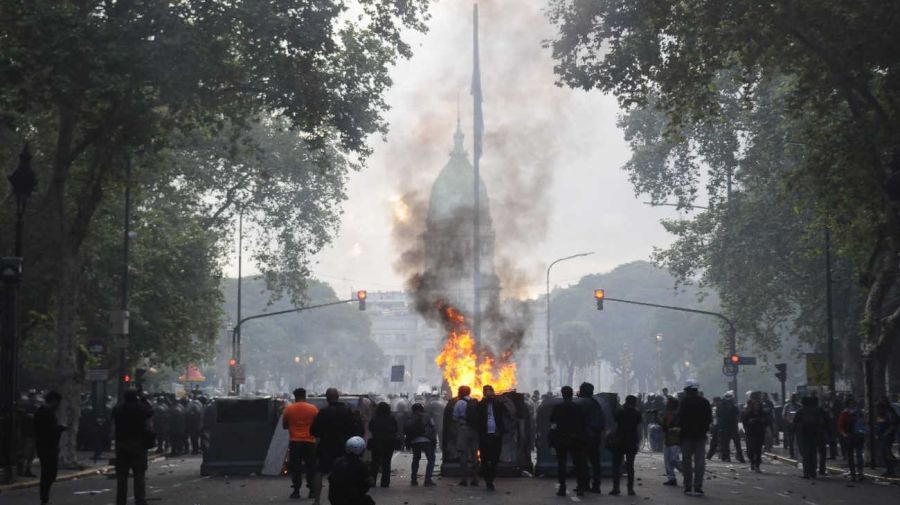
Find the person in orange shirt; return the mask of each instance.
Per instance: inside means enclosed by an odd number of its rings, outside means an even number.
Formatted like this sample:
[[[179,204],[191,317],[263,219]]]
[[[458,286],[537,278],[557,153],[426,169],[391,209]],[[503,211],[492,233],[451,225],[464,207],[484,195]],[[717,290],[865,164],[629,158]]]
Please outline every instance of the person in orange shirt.
[[[289,431],[289,466],[292,479],[293,491],[289,498],[299,499],[302,485],[302,478],[301,465],[305,470],[309,497],[315,497],[316,443],[316,438],[310,434],[310,428],[318,413],[317,407],[306,401],[306,391],[302,388],[294,389],[295,402],[285,407],[283,413],[283,428]]]

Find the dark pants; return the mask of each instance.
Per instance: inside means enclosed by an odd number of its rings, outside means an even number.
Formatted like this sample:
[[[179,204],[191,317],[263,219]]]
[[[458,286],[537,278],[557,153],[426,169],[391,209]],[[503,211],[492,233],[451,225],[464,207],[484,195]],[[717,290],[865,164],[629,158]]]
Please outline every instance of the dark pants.
[[[200,454],[201,450],[200,445],[200,431],[193,431],[188,434],[191,448],[191,454]]]
[[[793,427],[786,427],[784,430],[784,448],[788,450],[791,458],[795,458],[795,447],[796,443],[795,436],[795,431]]]
[[[624,459],[627,476],[627,488],[629,491],[633,491],[634,485],[634,463],[636,451],[623,451],[618,449],[613,451],[613,490],[618,490],[620,486],[621,468],[623,460]]]
[[[486,482],[492,484],[496,476],[497,468],[499,462],[502,444],[502,440],[499,435],[487,434],[479,438],[479,446],[481,461],[482,474]]]
[[[735,430],[733,431],[720,430],[719,435],[719,442],[721,445],[721,457],[722,461],[731,461],[730,446],[733,441],[735,447],[735,452],[736,458],[743,463],[744,458],[741,447],[741,444],[739,432]]]
[[[587,460],[590,466],[591,482],[591,488],[596,491],[599,491],[601,480],[601,468],[600,464],[602,448],[600,439],[589,439],[587,446]]]
[[[425,454],[427,461],[425,475],[425,481],[428,482],[432,480],[433,472],[435,464],[436,452],[436,446],[435,442],[426,442],[422,443],[416,443],[412,444],[412,448],[413,456],[411,468],[411,480],[415,482],[417,479],[420,460],[423,453]]]
[[[881,459],[885,466],[886,474],[891,475],[895,475],[895,466],[897,461],[892,451],[892,447],[894,439],[893,435],[889,437],[883,436],[878,439],[878,445]]]
[[[176,456],[182,455],[185,451],[186,439],[186,434],[183,432],[176,433],[170,433],[170,447],[171,455]]]
[[[572,460],[575,472],[577,489],[581,491],[585,491],[589,485],[586,464],[586,457],[585,446],[580,442],[570,442],[568,443],[559,443],[556,447],[557,467],[558,481],[561,489],[566,489],[567,469],[567,463],[570,456]]]
[[[305,470],[308,489],[313,490],[315,479],[316,464],[315,460],[316,456],[316,447],[315,443],[309,442],[291,441],[289,444],[289,467],[292,480],[292,485],[295,490],[299,490],[302,486],[303,480],[303,470]]]
[[[143,446],[143,440],[116,440],[116,462],[115,467],[117,483],[116,505],[127,505],[129,470],[134,476],[134,500],[136,505],[146,505],[146,486],[145,477],[148,465],[147,451]]]
[[[380,483],[381,487],[388,487],[390,483],[391,465],[393,450],[393,441],[378,441],[373,444],[371,468],[371,477],[374,483],[379,472],[381,477]]]
[[[692,439],[682,437],[681,441],[682,459],[682,466],[685,490],[702,490],[705,472],[705,468],[704,451],[706,442],[706,438]]]
[[[801,449],[804,477],[811,478],[816,476],[817,460],[817,456],[819,452],[819,442],[815,434],[810,435],[801,433],[800,448]],[[824,444],[822,444],[822,454],[824,457]],[[824,470],[824,460],[821,464]]]
[[[865,441],[863,437],[850,436],[843,438],[844,446],[844,453],[847,460],[851,476],[862,476],[864,472],[863,452],[865,445]]]
[[[158,453],[165,453],[168,447],[170,447],[169,440],[169,433],[158,433],[157,436],[157,449],[156,449]]]
[[[706,459],[711,459],[718,449],[719,439],[719,430],[713,427],[710,431],[710,438],[708,451],[706,454]]]
[[[40,463],[40,486],[39,490],[41,503],[45,503],[49,502],[49,495],[50,487],[57,478],[58,464],[58,451],[38,451],[38,456]]]
[[[761,434],[759,435],[747,436],[747,451],[751,466],[755,468],[759,468],[761,461],[762,451],[765,435]]]

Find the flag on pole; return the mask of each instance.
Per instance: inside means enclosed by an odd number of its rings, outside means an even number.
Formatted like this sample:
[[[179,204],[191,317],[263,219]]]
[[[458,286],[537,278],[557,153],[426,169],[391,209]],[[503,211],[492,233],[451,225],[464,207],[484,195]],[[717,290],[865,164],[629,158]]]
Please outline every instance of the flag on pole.
[[[471,86],[471,95],[473,96],[474,108],[474,129],[473,133],[474,147],[474,159],[476,164],[480,159],[482,152],[482,138],[484,130],[484,122],[482,108],[482,94],[480,72],[478,14],[478,7],[476,3],[474,6],[474,28],[473,35],[474,39],[473,50],[473,62],[474,68]]]

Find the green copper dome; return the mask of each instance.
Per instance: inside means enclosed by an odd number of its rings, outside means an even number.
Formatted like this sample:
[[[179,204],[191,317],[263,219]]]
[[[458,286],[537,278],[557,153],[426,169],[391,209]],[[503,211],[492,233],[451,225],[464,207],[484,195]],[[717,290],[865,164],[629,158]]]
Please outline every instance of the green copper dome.
[[[432,186],[428,219],[432,222],[437,222],[459,216],[459,210],[471,209],[474,207],[473,188],[474,169],[468,158],[463,145],[463,135],[458,126],[457,130],[454,136],[454,148],[450,155],[450,159],[440,173]],[[489,226],[491,221],[488,195],[484,181],[479,181],[481,225]]]

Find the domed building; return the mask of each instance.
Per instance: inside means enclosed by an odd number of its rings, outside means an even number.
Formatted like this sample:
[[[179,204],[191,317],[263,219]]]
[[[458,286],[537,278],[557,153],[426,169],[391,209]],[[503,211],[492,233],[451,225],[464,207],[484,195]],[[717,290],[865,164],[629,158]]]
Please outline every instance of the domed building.
[[[447,163],[441,171],[432,186],[424,236],[425,254],[424,270],[435,277],[448,301],[457,306],[466,314],[472,314],[474,306],[473,278],[474,274],[474,170],[464,146],[464,136],[458,123],[454,138],[454,145]],[[481,301],[482,310],[499,301],[500,283],[495,271],[494,255],[495,237],[490,210],[489,196],[483,180],[479,180],[479,229],[480,243]]]

